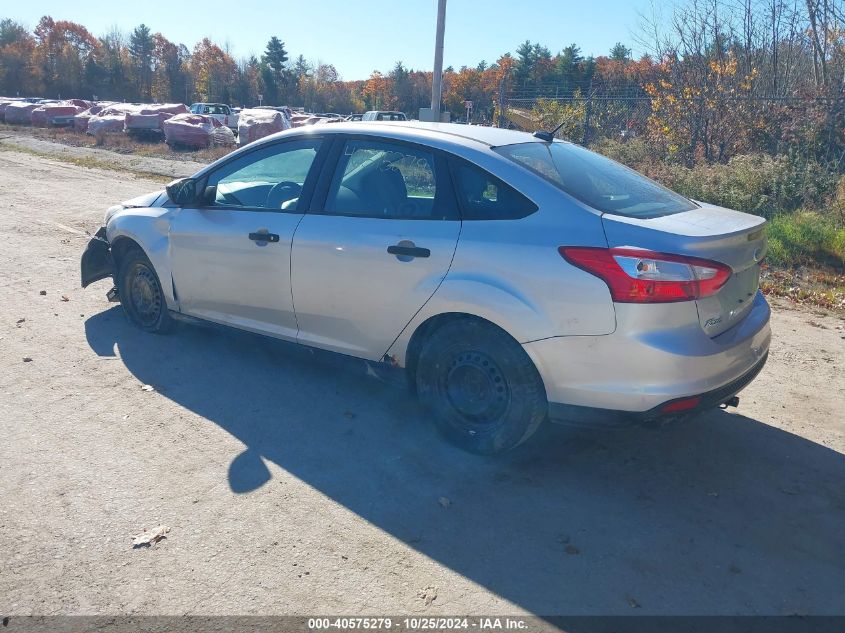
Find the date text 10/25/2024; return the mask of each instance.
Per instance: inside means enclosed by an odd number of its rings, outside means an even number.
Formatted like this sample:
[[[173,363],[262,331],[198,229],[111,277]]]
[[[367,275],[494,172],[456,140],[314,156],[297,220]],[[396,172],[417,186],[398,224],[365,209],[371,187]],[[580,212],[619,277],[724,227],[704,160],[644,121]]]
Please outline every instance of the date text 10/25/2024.
[[[338,618],[309,618],[307,624],[309,630],[382,630],[415,631],[466,630],[486,631],[505,630],[528,631],[529,627],[528,622],[521,618],[499,617],[401,617],[397,618],[383,617],[340,617]]]

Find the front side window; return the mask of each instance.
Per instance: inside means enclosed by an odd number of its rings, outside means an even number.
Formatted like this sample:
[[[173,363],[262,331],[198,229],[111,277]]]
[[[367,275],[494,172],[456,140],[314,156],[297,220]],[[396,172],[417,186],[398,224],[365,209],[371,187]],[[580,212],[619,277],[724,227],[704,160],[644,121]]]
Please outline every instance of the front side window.
[[[247,154],[225,165],[210,175],[207,186],[215,188],[212,206],[239,207],[279,210],[297,210],[300,195],[321,143],[320,139],[304,139],[269,146]]]
[[[548,180],[570,195],[601,212],[632,217],[649,218],[679,213],[696,208],[695,203],[628,168],[612,160],[573,144],[562,142],[546,143],[530,142],[498,147],[497,152]]]
[[[409,146],[378,141],[354,140],[346,143],[330,187],[325,207],[326,213],[342,215],[383,218],[418,219],[447,219],[449,206],[445,196],[447,188],[439,183],[437,163],[432,153]]]

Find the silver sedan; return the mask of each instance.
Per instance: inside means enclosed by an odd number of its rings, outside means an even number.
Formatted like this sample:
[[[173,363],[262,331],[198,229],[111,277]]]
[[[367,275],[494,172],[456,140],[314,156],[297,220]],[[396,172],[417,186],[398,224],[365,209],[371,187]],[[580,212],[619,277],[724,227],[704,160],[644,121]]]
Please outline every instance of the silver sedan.
[[[769,307],[758,289],[760,265],[766,250],[763,218],[689,200],[604,157],[549,136],[465,125],[367,122],[289,130],[256,142],[159,191],[112,207],[82,258],[82,286],[112,276],[110,299],[120,301],[130,322],[147,332],[168,332],[176,320],[204,320],[365,359],[374,365],[401,369],[445,436],[468,450],[487,454],[509,449],[528,439],[546,418],[593,424],[684,415],[738,400],[734,397],[764,367],[770,342]]]

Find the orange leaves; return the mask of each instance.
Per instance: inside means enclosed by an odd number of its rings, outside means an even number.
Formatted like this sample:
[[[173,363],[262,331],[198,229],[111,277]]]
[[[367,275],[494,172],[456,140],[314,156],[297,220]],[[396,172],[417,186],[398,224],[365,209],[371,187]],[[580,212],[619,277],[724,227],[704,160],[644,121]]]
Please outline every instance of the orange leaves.
[[[454,113],[464,112],[464,102],[468,100],[477,102],[484,98],[483,77],[484,72],[476,69],[464,67],[456,73],[452,73],[445,87],[443,100],[448,110]]]
[[[379,70],[374,70],[370,77],[364,84],[362,91],[362,95],[367,103],[374,109],[379,109],[382,107],[387,107],[386,104],[390,99],[389,89],[389,81]]]
[[[736,57],[731,53],[725,61],[711,60],[709,63],[710,70],[715,76],[720,77],[724,76],[728,77],[732,77],[736,75],[738,66]]]
[[[232,82],[237,70],[234,60],[218,46],[206,37],[195,45],[189,64],[189,68],[195,80],[195,88],[200,100],[213,100],[220,99],[222,88]]]
[[[50,16],[43,16],[35,29],[35,38],[36,44],[31,59],[46,82],[53,86],[57,92],[78,96],[83,83],[84,67],[92,57],[96,59],[101,50],[101,43],[83,25],[64,20],[54,21]]]
[[[668,154],[681,157],[689,164],[701,158],[709,162],[726,160],[732,153],[746,149],[751,142],[750,136],[755,129],[753,114],[745,100],[751,93],[757,72],[755,68],[743,76],[736,58],[732,53],[721,59],[688,58],[668,60],[659,66],[661,75],[654,81],[644,84],[643,88],[651,101],[651,114],[649,118],[648,133],[654,141],[664,146]]]

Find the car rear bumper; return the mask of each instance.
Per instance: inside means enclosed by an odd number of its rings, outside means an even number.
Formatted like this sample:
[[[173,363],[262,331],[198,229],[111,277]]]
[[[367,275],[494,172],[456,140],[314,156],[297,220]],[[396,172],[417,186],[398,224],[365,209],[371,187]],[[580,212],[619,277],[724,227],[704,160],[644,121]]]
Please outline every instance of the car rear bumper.
[[[545,383],[552,419],[589,418],[603,419],[620,412],[624,417],[646,419],[660,416],[665,405],[674,401],[697,396],[700,400],[693,410],[721,404],[745,387],[765,365],[770,343],[770,309],[762,293],[758,292],[746,317],[738,325],[711,339],[700,328],[693,303],[662,306],[617,306],[617,330],[611,335],[558,337],[527,343],[524,347],[535,363]]]
[[[768,351],[764,356],[745,374],[725,385],[709,392],[695,395],[697,401],[695,405],[675,413],[663,411],[665,407],[674,403],[689,400],[689,396],[662,403],[650,410],[642,412],[633,412],[555,403],[549,403],[549,416],[552,420],[565,421],[606,426],[651,421],[675,415],[690,415],[728,403],[732,398],[749,384],[760,373],[768,359]]]

